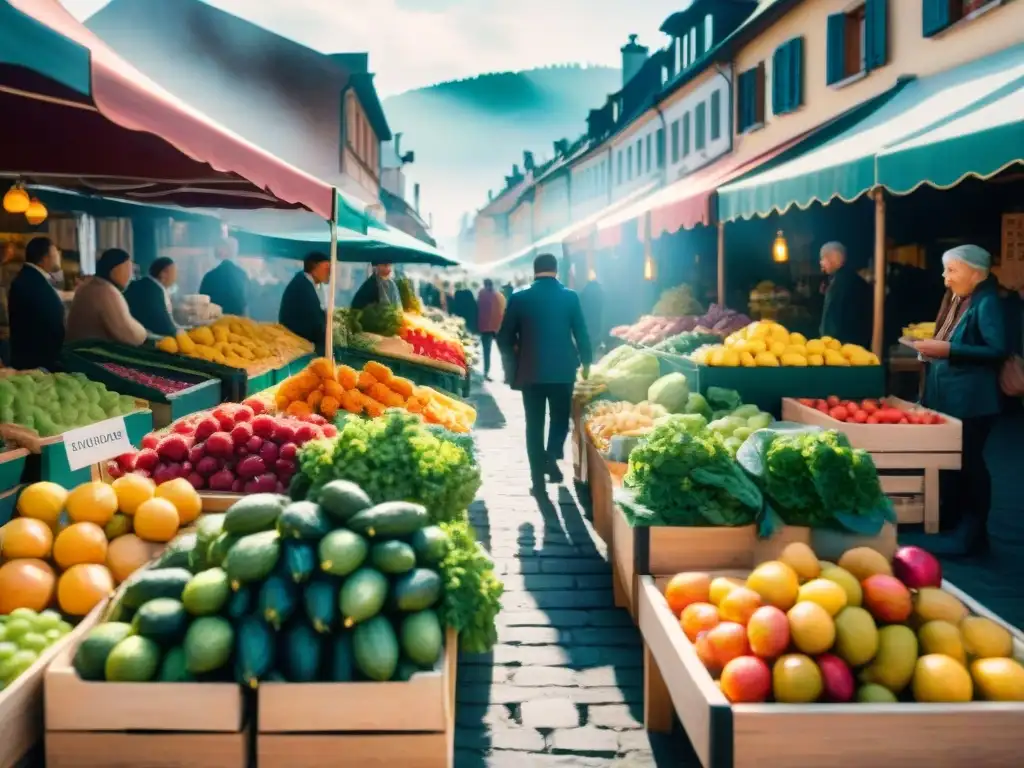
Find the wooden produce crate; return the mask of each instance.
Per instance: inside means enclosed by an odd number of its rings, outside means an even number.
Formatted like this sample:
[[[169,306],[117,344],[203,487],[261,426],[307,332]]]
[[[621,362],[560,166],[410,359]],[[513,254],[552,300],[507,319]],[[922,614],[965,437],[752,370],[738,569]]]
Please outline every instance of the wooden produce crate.
[[[574,398],[572,402],[571,423],[570,434],[574,480],[579,483],[587,483],[585,455],[584,431],[582,423],[582,416],[585,405],[582,401]]]
[[[69,647],[76,647],[81,639],[96,623],[105,608],[105,604],[98,607],[78,624],[72,632],[48,648],[28,670],[16,679],[12,685],[0,692],[0,768],[14,768],[44,735],[44,677],[50,662]]]
[[[1022,738],[1019,727],[1024,720],[1024,703],[971,702],[964,704],[730,704],[703,665],[662,595],[667,579],[641,578],[639,601],[639,622],[644,641],[645,723],[649,731],[664,732],[671,730],[673,710],[678,716],[704,768],[757,768],[769,764],[775,768],[823,768],[827,766],[896,766],[916,768],[959,768],[970,765],[998,768],[1020,765]],[[993,619],[1014,634],[1015,657],[1024,658],[1024,635],[945,581],[942,587],[960,599],[973,613]],[[714,575],[745,577],[746,572],[726,571]]]
[[[782,420],[814,425],[843,432],[853,446],[870,452],[878,470],[883,491],[893,500],[900,523],[923,523],[926,533],[937,533],[939,529],[939,472],[961,469],[962,425],[960,420],[942,414],[946,420],[944,424],[914,425],[855,424],[840,422],[813,408],[804,405],[794,398],[783,398]],[[888,396],[881,401],[904,410],[924,410],[914,404]]]
[[[78,642],[65,646],[53,661],[45,675],[46,768],[247,768],[250,756],[248,722],[242,688],[234,683],[120,683],[83,681],[71,665]]]
[[[444,653],[435,670],[416,674],[408,682],[292,683],[264,683],[258,687],[257,761],[260,768],[333,768],[340,765],[363,766],[400,766],[404,768],[450,768],[453,763],[455,690],[457,661],[457,634],[449,628],[446,633]]]
[[[599,453],[588,432],[584,430],[583,437],[589,489],[591,497],[592,522],[595,531],[601,540],[610,546],[612,541],[612,531],[613,497],[614,487],[608,463]]]
[[[268,365],[260,369],[248,372],[245,396],[251,396],[269,388],[277,383],[276,371],[279,366],[273,365]]]

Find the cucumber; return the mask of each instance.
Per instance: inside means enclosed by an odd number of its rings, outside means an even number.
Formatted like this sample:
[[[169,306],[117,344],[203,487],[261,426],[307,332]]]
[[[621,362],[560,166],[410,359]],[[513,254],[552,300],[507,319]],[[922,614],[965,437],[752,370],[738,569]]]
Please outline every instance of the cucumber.
[[[289,540],[282,542],[282,558],[284,566],[294,583],[302,583],[307,581],[316,570],[318,563],[317,551],[314,544],[304,541]]]
[[[443,583],[440,576],[436,572],[422,568],[418,568],[399,577],[396,581],[393,588],[393,597],[394,607],[403,612],[418,612],[431,607],[440,599],[443,589]]]
[[[338,529],[328,534],[320,542],[318,548],[321,569],[325,572],[337,576],[347,576],[355,571],[363,564],[366,559],[368,551],[367,541],[356,533],[343,529]]]
[[[76,650],[72,665],[83,680],[92,681],[100,681],[105,679],[105,666],[107,658],[116,645],[133,633],[130,623],[111,621],[99,625],[90,630]]]
[[[161,682],[180,683],[194,681],[194,677],[188,672],[185,652],[182,647],[176,646],[168,651],[165,655],[159,669],[157,680]]]
[[[399,501],[383,503],[357,513],[346,522],[350,530],[370,538],[388,538],[409,536],[430,523],[426,508],[421,505]]]
[[[196,523],[196,544],[190,554],[189,568],[194,574],[211,567],[208,558],[209,546],[222,534],[225,514],[203,514]]]
[[[156,598],[145,603],[138,609],[132,620],[132,628],[134,633],[166,646],[177,644],[182,639],[188,626],[189,617],[181,601],[170,598]]]
[[[291,479],[288,490],[288,494],[291,500],[296,501],[306,500],[310,496],[310,492],[312,487],[312,480],[305,474],[299,471]]]
[[[337,624],[339,608],[339,587],[337,581],[325,576],[318,576],[305,586],[303,597],[305,613],[314,629],[320,633],[330,633]]]
[[[317,495],[317,501],[326,513],[338,523],[345,523],[354,515],[372,506],[372,501],[362,489],[354,483],[344,480],[334,480],[321,487]]]
[[[362,568],[354,573],[343,583],[339,597],[339,606],[343,620],[344,627],[348,628],[376,616],[382,609],[386,601],[388,590],[388,581],[381,573],[370,568]]]
[[[210,567],[217,567],[222,566],[228,552],[235,543],[242,538],[242,534],[226,533],[220,535],[212,542],[208,545],[207,550],[206,561]]]
[[[223,522],[223,530],[229,533],[244,534],[252,534],[273,529],[281,512],[289,501],[286,496],[270,493],[260,493],[242,497],[228,509]]]
[[[429,525],[415,532],[411,538],[411,544],[416,553],[417,563],[422,566],[434,566],[440,563],[447,555],[451,546],[450,538],[439,526]]]
[[[275,629],[279,629],[292,615],[295,611],[297,599],[296,586],[282,575],[274,574],[265,581],[259,591],[259,613],[268,624]]]
[[[329,675],[329,682],[352,682],[354,675],[353,634],[349,632],[342,632],[335,637],[332,644]]]
[[[399,645],[394,631],[389,621],[384,616],[377,616],[357,626],[353,633],[353,654],[356,666],[369,679],[377,681],[386,681],[392,679],[397,667],[399,655]]]
[[[195,674],[215,672],[225,666],[230,658],[234,644],[234,630],[228,621],[220,617],[205,616],[195,619],[186,632],[183,646],[186,656],[186,665],[189,672]]]
[[[282,650],[284,673],[289,682],[298,683],[308,683],[318,680],[322,659],[323,642],[320,636],[305,621],[296,621],[284,633]]]
[[[173,568],[157,570],[147,568],[136,572],[126,581],[121,602],[126,608],[137,609],[148,601],[159,598],[171,598],[175,600],[180,600],[185,587],[192,578],[192,574],[189,570],[182,568]]]
[[[331,529],[331,523],[321,508],[316,503],[309,501],[295,501],[284,508],[277,520],[277,528],[283,538],[301,539],[315,542],[323,538]]]
[[[401,541],[392,540],[376,543],[371,547],[370,556],[370,561],[373,566],[382,572],[388,574],[401,574],[413,569],[416,564],[416,554],[412,546]]]
[[[259,681],[267,677],[273,664],[275,652],[275,637],[273,632],[262,620],[255,616],[247,616],[238,624],[235,641],[235,675],[237,682],[251,688],[256,688]]]
[[[231,593],[228,577],[223,569],[215,567],[195,575],[185,586],[182,596],[182,602],[186,610],[193,616],[210,615],[219,613],[227,603]]]
[[[110,652],[105,663],[105,680],[112,682],[148,682],[154,679],[158,672],[160,661],[160,649],[156,642],[142,636],[132,635],[119,642]]]
[[[170,541],[164,550],[151,567],[155,569],[174,568],[183,568],[190,569],[192,553],[198,542],[198,537],[195,532],[181,533]]]
[[[254,610],[256,605],[258,592],[256,584],[248,584],[246,585],[241,585],[237,590],[232,592],[225,607],[225,612],[229,618],[237,620],[246,616]]]
[[[279,535],[276,530],[270,530],[244,536],[231,547],[223,563],[223,567],[231,583],[232,589],[237,589],[242,584],[263,580],[274,570],[280,556],[280,546]]]
[[[425,668],[432,668],[437,662],[441,655],[443,644],[443,631],[437,615],[433,610],[424,610],[407,616],[403,619],[400,630],[400,641],[402,650],[406,657],[419,666]]]

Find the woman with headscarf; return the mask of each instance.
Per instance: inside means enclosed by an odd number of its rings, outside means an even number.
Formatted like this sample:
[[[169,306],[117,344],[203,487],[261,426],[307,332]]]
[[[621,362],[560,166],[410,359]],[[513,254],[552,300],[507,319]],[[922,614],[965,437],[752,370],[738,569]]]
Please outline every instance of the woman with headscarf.
[[[77,288],[68,318],[66,341],[93,339],[113,341],[132,346],[141,346],[147,338],[147,331],[131,314],[123,293],[132,276],[132,261],[130,255],[122,249],[107,249],[98,261],[95,276]]]
[[[923,405],[961,420],[963,424],[962,447],[962,469],[950,493],[943,492],[944,499],[960,518],[952,532],[942,540],[928,537],[928,550],[941,554],[961,554],[983,550],[987,544],[987,522],[991,498],[991,480],[984,457],[986,441],[1004,402],[999,383],[1000,370],[1008,355],[1004,310],[995,278],[989,274],[991,255],[977,245],[962,245],[948,251],[942,256],[944,282],[947,288],[936,321],[935,338],[916,342],[914,346],[927,364]]]
[[[167,257],[160,257],[153,261],[146,276],[132,282],[123,293],[131,314],[148,332],[162,336],[174,336],[178,329],[173,319],[170,293],[176,282],[177,270],[174,261]]]

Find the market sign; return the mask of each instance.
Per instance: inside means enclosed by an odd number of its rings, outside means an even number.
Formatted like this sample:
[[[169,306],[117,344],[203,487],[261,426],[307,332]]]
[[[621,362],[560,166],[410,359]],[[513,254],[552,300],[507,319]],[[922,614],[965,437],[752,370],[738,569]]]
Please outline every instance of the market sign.
[[[70,430],[64,433],[63,440],[70,469],[74,471],[115,458],[120,455],[135,450],[128,438],[127,428],[123,417],[119,416],[81,428]]]

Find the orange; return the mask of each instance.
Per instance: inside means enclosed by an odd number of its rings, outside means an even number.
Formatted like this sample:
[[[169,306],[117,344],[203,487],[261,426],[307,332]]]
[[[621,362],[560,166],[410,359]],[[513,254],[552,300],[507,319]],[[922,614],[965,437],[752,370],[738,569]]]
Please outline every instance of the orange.
[[[103,529],[93,523],[84,522],[73,524],[62,530],[57,536],[53,544],[53,559],[60,568],[65,570],[74,565],[85,563],[103,564],[106,558],[108,545],[106,536]]]
[[[41,520],[52,528],[57,523],[66,501],[69,492],[61,486],[52,482],[45,481],[31,484],[23,489],[17,501],[17,511],[20,516]]]
[[[5,615],[17,608],[28,608],[37,612],[41,611],[48,607],[53,597],[55,582],[53,570],[46,562],[36,559],[20,559],[11,561],[0,566],[0,615]]]
[[[183,478],[179,478],[163,483],[156,488],[156,498],[166,499],[172,503],[177,511],[180,525],[186,525],[197,519],[202,510],[202,501],[198,493],[189,481]]]
[[[69,493],[66,504],[67,513],[73,522],[92,522],[102,527],[106,525],[118,510],[118,497],[112,486],[100,481],[92,481],[78,486]]]
[[[136,511],[134,518],[134,533],[143,540],[157,542],[166,542],[171,540],[177,533],[180,523],[180,519],[175,505],[167,499],[161,498],[154,498],[143,503]]]
[[[31,518],[19,517],[11,520],[4,527],[1,553],[4,559],[11,560],[21,558],[35,558],[44,559],[49,557],[53,543],[53,532],[47,524],[39,520]]]
[[[64,613],[74,616],[85,616],[97,605],[112,594],[114,587],[112,575],[104,565],[87,563],[73,566],[63,573],[58,581],[57,589],[59,606]]]
[[[698,602],[706,603],[710,602],[710,577],[707,573],[697,572],[685,572],[674,575],[665,588],[665,598],[674,615],[679,616],[687,605]]]
[[[127,474],[114,480],[111,486],[116,494],[120,511],[127,515],[133,515],[140,504],[153,497],[156,489],[155,483],[151,479],[135,474]]]
[[[106,564],[116,582],[121,583],[137,570],[154,558],[159,553],[160,545],[144,541],[134,534],[126,534],[110,542],[107,549]]]

